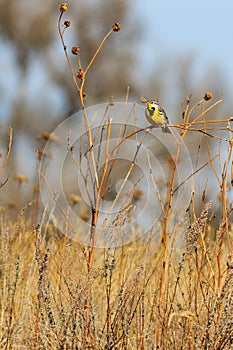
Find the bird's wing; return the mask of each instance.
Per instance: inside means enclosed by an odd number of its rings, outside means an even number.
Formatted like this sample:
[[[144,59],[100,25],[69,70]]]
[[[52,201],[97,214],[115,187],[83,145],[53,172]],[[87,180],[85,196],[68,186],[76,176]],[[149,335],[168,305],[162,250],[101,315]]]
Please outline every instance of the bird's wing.
[[[159,113],[163,114],[165,119],[168,124],[169,122],[167,115],[165,111],[162,107],[158,106],[160,107],[157,109],[159,109]]]

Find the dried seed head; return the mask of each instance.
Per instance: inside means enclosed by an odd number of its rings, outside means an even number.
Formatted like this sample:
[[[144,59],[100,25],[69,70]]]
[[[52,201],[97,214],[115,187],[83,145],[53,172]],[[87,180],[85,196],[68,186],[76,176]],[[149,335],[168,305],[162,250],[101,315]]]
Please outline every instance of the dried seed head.
[[[71,21],[69,20],[65,20],[64,22],[64,26],[68,28],[69,27],[71,26]]]
[[[39,141],[44,141],[42,140],[46,141],[50,140],[51,141],[58,141],[58,137],[53,133],[50,133],[46,131],[43,132],[39,134],[38,134],[36,139]]]
[[[79,215],[80,219],[86,222],[88,222],[90,218],[90,214],[88,212],[84,212]]]
[[[212,93],[208,92],[207,91],[203,97],[203,99],[206,101],[210,101],[208,100],[212,99],[213,96]]]
[[[45,149],[40,148],[38,148],[36,149],[37,159],[40,160],[43,158],[41,157],[45,157],[52,158],[50,154],[47,152],[43,150]]]
[[[20,184],[24,182],[28,182],[30,180],[28,178],[23,175],[19,174],[17,174],[14,176],[14,180],[18,181],[19,183]]]
[[[79,196],[73,193],[71,193],[69,197],[69,202],[73,205],[77,204],[78,203],[82,202],[82,198]]]
[[[9,201],[7,204],[8,208],[12,209],[11,208],[13,209],[14,208],[18,207],[17,206],[16,202],[12,201]]]
[[[80,47],[76,46],[73,46],[71,50],[72,54],[77,55],[78,55],[80,51]]]
[[[37,135],[36,139],[39,141],[43,140],[47,140],[45,141],[49,140],[50,136],[50,133],[46,131],[44,132],[43,132]]]
[[[67,11],[68,9],[68,4],[66,3],[61,3],[59,6],[60,11],[63,12]]]
[[[80,69],[79,70],[76,74],[78,78],[82,80],[84,76],[84,72]]]
[[[138,188],[135,188],[132,195],[132,199],[135,201],[139,201],[143,196],[143,191]]]
[[[113,31],[115,32],[119,32],[121,29],[121,24],[117,22],[116,21],[112,27]]]

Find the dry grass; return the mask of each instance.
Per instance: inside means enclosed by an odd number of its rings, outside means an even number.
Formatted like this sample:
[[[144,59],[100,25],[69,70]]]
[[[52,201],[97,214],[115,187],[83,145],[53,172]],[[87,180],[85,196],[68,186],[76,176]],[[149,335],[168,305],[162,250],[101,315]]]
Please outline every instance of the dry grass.
[[[175,157],[169,163],[169,177],[166,185],[168,195],[165,200],[157,193],[163,211],[157,229],[152,228],[146,236],[119,248],[96,248],[98,233],[97,225],[103,197],[107,191],[110,172],[114,172],[114,166],[120,146],[126,141],[135,137],[137,148],[125,178],[132,173],[137,155],[148,133],[147,129],[126,130],[124,125],[119,126],[119,141],[112,150],[109,146],[112,125],[110,120],[100,125],[97,131],[92,129],[86,113],[84,90],[86,75],[110,33],[120,31],[120,24],[115,23],[103,39],[86,68],[82,67],[79,47],[71,50],[77,57],[77,75],[71,64],[64,39],[64,31],[69,27],[66,20],[64,30],[60,29],[62,16],[68,9],[67,4],[61,4],[58,25],[59,33],[72,76],[82,105],[89,150],[85,156],[93,169],[92,184],[95,194],[93,202],[86,186],[86,194],[90,201],[90,242],[86,247],[71,240],[59,232],[52,223],[36,220],[39,209],[38,186],[35,192],[34,202],[18,213],[15,221],[9,218],[7,210],[0,212],[0,304],[1,316],[0,349],[97,349],[101,350],[124,349],[191,349],[233,349],[233,249],[232,204],[228,198],[228,183],[233,183],[232,164],[232,118],[221,120],[207,120],[205,115],[218,104],[220,99],[205,107],[213,97],[207,92],[201,100],[191,106],[190,97],[187,97],[183,113],[183,123],[168,127],[182,130],[176,143]],[[193,133],[200,135],[207,151],[207,159],[205,163],[200,162],[201,141],[192,152],[196,152],[194,169],[181,185],[176,185],[177,165],[181,160],[181,144]],[[190,203],[184,216],[178,216],[171,233],[170,227],[175,195],[191,178]],[[202,171],[208,165],[217,180],[218,187],[210,200],[206,198],[206,184],[202,189],[202,198],[194,193],[195,184]],[[101,140],[98,146],[100,151],[105,152],[106,162],[98,173],[99,162],[92,148],[98,140],[97,134],[101,134]],[[69,152],[77,169],[82,170],[79,160],[75,157],[74,148],[69,143]],[[70,205],[80,205],[82,199],[75,194],[69,197]],[[0,173],[6,165],[10,153],[12,138],[11,130],[8,149]],[[209,139],[214,139],[218,146],[216,154],[212,154]],[[140,200],[142,193],[134,187],[134,201]],[[37,151],[38,168],[44,153]],[[40,134],[40,141],[51,137],[49,133]],[[227,138],[219,136],[218,130],[226,130]],[[123,207],[122,214],[128,215],[129,208]],[[153,179],[153,170],[148,158],[148,165]],[[109,167],[108,161],[110,154],[114,156]],[[138,134],[144,132],[144,136],[138,141]],[[45,174],[39,174],[46,180]]]
[[[59,234],[53,226],[49,227],[48,232],[43,232],[40,227],[34,228],[31,222],[26,220],[22,212],[14,224],[1,217],[1,277],[0,281],[1,295],[1,328],[0,339],[1,349],[83,349],[156,349],[159,328],[161,337],[160,349],[230,349],[233,342],[233,268],[228,247],[227,235],[222,243],[221,237],[225,226],[222,220],[217,231],[212,227],[210,217],[210,206],[208,202],[197,219],[191,225],[186,227],[185,240],[178,248],[171,244],[167,250],[166,271],[162,272],[164,268],[163,260],[165,244],[163,231],[155,233],[162,238],[156,243],[148,237],[118,249],[100,249],[95,252],[91,281],[88,273],[86,257],[80,249],[78,244]],[[90,309],[90,319],[86,313],[86,299],[88,290],[91,290]],[[174,232],[173,241],[179,240],[178,233]],[[90,327],[90,337],[86,337],[86,327]],[[230,229],[228,238],[232,241],[233,233]],[[161,281],[163,277],[163,293],[161,298]],[[231,206],[226,217],[230,219]],[[221,250],[221,259],[219,267],[219,254]],[[221,270],[221,282],[218,281]]]

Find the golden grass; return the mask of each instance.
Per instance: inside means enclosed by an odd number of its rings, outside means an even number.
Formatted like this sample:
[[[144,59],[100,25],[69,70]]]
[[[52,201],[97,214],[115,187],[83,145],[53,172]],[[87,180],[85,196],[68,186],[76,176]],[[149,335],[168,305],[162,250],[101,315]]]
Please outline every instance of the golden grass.
[[[210,204],[207,204],[196,221],[189,226],[181,223],[186,230],[183,243],[178,243],[180,239],[180,232],[174,232],[171,243],[167,250],[167,267],[164,275],[163,256],[164,249],[163,230],[155,233],[161,237],[156,244],[151,237],[143,238],[127,246],[115,249],[96,249],[91,280],[88,275],[86,256],[80,249],[78,244],[58,233],[52,224],[45,233],[39,227],[35,228],[22,214],[14,224],[1,215],[1,261],[0,265],[1,313],[1,324],[0,343],[2,349],[31,348],[40,349],[149,349],[156,348],[159,325],[161,333],[160,349],[230,349],[233,339],[233,267],[229,262],[229,255],[227,239],[221,242],[222,222],[217,231],[210,225]],[[90,319],[86,317],[86,302],[87,292],[91,289],[91,312]],[[219,271],[218,254],[221,248],[221,285],[218,279]],[[162,302],[160,292],[162,277],[164,281]],[[86,327],[90,327],[90,337],[86,338]],[[231,229],[228,236],[232,241],[233,233]]]
[[[32,206],[20,212],[14,222],[8,215],[10,209],[0,211],[0,310],[1,314],[0,349],[97,349],[101,350],[120,349],[160,349],[164,350],[177,349],[233,349],[233,251],[232,204],[227,201],[227,182],[232,181],[232,118],[221,120],[206,120],[206,114],[222,101],[216,101],[206,108],[206,102],[212,99],[212,94],[207,93],[191,107],[189,95],[183,110],[183,123],[169,126],[181,130],[176,146],[175,159],[169,161],[170,177],[167,185],[168,195],[164,203],[158,192],[162,213],[157,230],[153,229],[145,236],[128,245],[117,248],[98,249],[95,245],[98,234],[97,224],[103,196],[107,191],[109,179],[120,145],[135,135],[138,146],[126,177],[132,172],[138,152],[148,133],[147,128],[127,131],[123,123],[119,128],[119,141],[113,150],[109,150],[111,119],[107,122],[105,135],[103,123],[94,134],[86,113],[84,94],[86,75],[110,34],[121,29],[116,22],[103,38],[89,63],[83,69],[79,49],[71,50],[77,57],[77,74],[71,64],[64,39],[64,33],[70,26],[67,21],[61,29],[62,14],[68,10],[68,5],[64,2],[60,7],[58,30],[62,44],[84,113],[84,122],[88,140],[89,156],[88,160],[93,168],[92,184],[96,195],[94,204],[86,186],[87,196],[90,200],[91,216],[91,239],[88,247],[82,246],[61,234],[53,224],[42,225],[43,220],[36,222],[39,206],[39,187],[35,187],[35,200]],[[192,133],[202,134],[208,156],[207,162],[199,166],[200,144],[197,145],[195,167],[189,177],[176,187],[177,165],[180,161],[181,143]],[[209,164],[219,186],[213,196],[218,198],[220,212],[216,220],[217,206],[206,199],[204,184],[202,198],[195,195],[194,184],[202,169]],[[172,233],[169,228],[174,201],[174,195],[192,177],[191,189],[191,201],[184,218],[177,215],[177,221]],[[97,172],[98,161],[93,150],[99,132],[106,136],[106,160],[101,173]],[[9,145],[0,170],[0,175],[8,162],[12,141],[12,131],[10,128]],[[217,140],[219,147],[217,153],[213,154],[208,139]],[[70,153],[76,167],[80,170],[79,160],[75,158],[73,146],[68,144]],[[229,134],[227,139],[216,135],[215,130],[224,130]],[[226,159],[223,163],[220,149],[222,142],[226,144],[225,151]],[[52,134],[46,132],[39,135],[39,141],[46,141]],[[70,200],[73,206],[81,201],[74,193]],[[37,166],[43,156],[43,149],[37,151]],[[134,189],[134,201],[140,200],[141,192]],[[111,151],[114,156],[109,170],[107,162]],[[137,137],[140,132],[146,132],[139,143]],[[199,204],[199,213],[196,208],[195,199]],[[26,181],[21,177],[17,177],[18,182]],[[153,176],[149,158],[148,165]],[[193,116],[199,106],[197,116]]]

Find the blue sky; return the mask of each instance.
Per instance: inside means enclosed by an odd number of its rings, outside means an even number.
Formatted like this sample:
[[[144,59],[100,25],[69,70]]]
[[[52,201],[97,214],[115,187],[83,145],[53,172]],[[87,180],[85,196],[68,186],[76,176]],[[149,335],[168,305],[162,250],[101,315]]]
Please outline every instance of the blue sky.
[[[165,0],[134,1],[135,10],[140,16],[144,24],[144,30],[142,34],[142,44],[148,54],[144,59],[149,70],[152,66],[154,61],[164,58],[164,54],[175,55],[183,55],[192,53],[195,57],[197,68],[197,74],[201,74],[205,68],[211,65],[218,65],[226,75],[230,81],[231,86],[233,87],[233,41],[232,37],[233,29],[233,1],[229,0],[215,1],[205,0],[186,1],[184,0],[171,1]]]
[[[204,76],[207,70],[212,68],[213,76],[215,71],[213,67],[218,67],[219,71],[223,73],[223,79],[226,83],[224,91],[221,91],[223,82],[219,81],[219,89],[224,95],[223,105],[233,106],[233,0],[214,1],[206,0],[195,0],[191,1],[183,0],[178,0],[174,1],[170,0],[140,0],[134,2],[136,14],[139,15],[144,24],[144,28],[140,38],[141,53],[145,68],[149,74],[153,74],[153,67],[160,61],[164,61],[165,66],[169,64],[169,60],[173,57],[179,57],[193,55],[194,65],[190,69],[195,68],[193,76],[197,75],[197,80]],[[216,73],[216,83],[218,84],[217,78],[220,76]],[[164,77],[171,80],[172,85],[172,77]],[[146,50],[147,55],[143,54]]]

